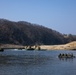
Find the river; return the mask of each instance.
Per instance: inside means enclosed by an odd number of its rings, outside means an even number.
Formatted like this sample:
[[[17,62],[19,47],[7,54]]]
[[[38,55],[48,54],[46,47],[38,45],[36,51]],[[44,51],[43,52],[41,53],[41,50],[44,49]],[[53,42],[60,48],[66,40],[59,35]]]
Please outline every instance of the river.
[[[76,51],[60,50],[43,51],[34,51],[18,50],[5,50],[4,52],[0,52],[0,75],[76,75],[76,58],[70,59],[72,58],[64,59],[60,59],[57,57],[59,53],[73,53],[76,57]]]

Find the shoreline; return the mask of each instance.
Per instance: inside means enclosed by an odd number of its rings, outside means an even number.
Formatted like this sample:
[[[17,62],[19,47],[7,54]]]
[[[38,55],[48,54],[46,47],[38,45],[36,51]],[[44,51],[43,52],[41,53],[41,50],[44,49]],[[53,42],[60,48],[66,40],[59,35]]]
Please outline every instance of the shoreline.
[[[41,51],[46,50],[76,50],[76,41],[71,42],[66,44],[60,45],[38,45],[36,49],[35,46],[31,46],[31,47],[32,48],[35,50],[41,50]],[[1,44],[0,47],[0,49],[29,49],[25,47],[27,47],[27,46],[17,45],[11,44]],[[29,48],[30,46],[28,46]],[[39,48],[40,49],[38,49],[38,48]],[[31,50],[31,49],[30,49],[30,50]]]
[[[54,50],[76,50],[76,41],[68,43],[67,44],[59,45],[43,45],[39,46],[41,47],[41,49]]]

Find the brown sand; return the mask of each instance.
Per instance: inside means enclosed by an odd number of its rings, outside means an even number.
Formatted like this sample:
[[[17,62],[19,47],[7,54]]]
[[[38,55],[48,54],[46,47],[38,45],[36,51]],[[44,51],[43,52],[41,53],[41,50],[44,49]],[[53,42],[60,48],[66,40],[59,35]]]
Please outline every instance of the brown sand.
[[[76,41],[74,41],[72,42],[67,44],[61,45],[41,45],[40,47],[41,49],[54,50],[75,50],[76,48]]]

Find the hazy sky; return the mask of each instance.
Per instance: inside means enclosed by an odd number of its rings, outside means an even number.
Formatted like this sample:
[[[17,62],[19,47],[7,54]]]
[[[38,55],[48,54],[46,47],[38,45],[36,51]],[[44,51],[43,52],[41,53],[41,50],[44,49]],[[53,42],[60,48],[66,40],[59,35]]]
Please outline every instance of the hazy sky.
[[[39,24],[45,26],[49,28],[53,28],[51,29],[56,30],[62,33],[67,33],[76,34],[76,0],[0,0],[0,18],[2,18],[14,21],[27,21],[33,23]]]

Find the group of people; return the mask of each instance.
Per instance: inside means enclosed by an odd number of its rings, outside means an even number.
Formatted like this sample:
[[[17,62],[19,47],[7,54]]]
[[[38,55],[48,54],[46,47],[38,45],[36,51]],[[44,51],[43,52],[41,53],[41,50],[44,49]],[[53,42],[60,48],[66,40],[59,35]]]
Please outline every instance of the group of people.
[[[60,58],[71,58],[75,57],[72,52],[71,55],[70,53],[66,54],[68,53],[63,54],[65,53],[61,54],[61,53],[57,56]]]

